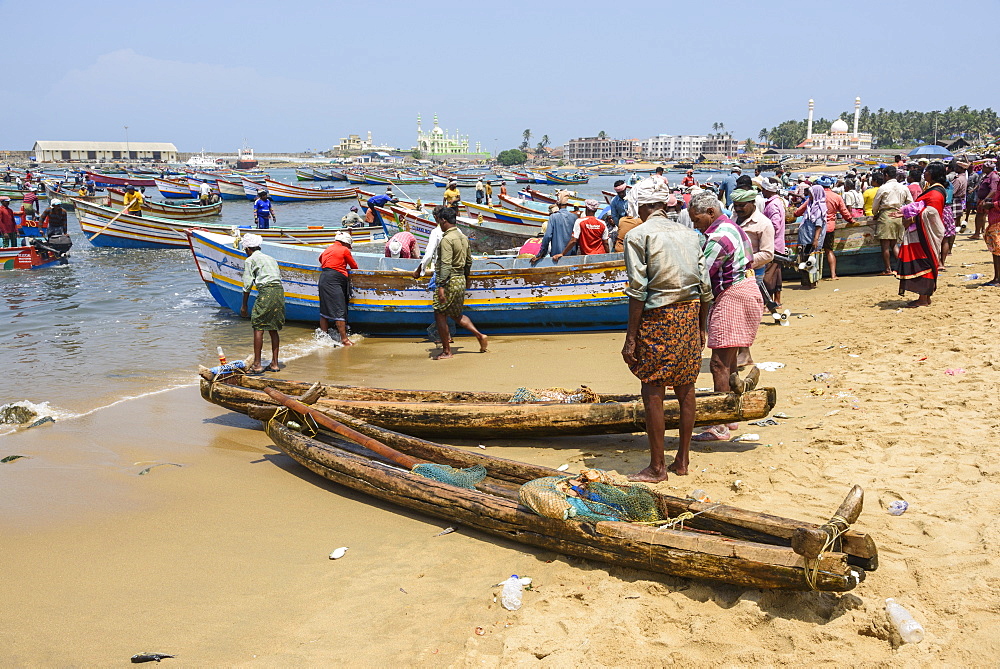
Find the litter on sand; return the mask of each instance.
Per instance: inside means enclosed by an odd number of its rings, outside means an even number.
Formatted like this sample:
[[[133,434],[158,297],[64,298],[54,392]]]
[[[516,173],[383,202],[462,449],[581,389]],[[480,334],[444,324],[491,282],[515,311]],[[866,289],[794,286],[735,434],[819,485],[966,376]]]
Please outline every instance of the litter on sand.
[[[748,425],[757,426],[776,426],[780,424],[772,418],[768,418],[760,420],[748,422]]]
[[[784,363],[772,361],[762,362],[756,363],[757,368],[764,371],[769,371],[773,372],[786,366]]]
[[[760,440],[760,435],[752,433],[745,433],[730,440],[733,442],[755,442]]]
[[[960,375],[965,373],[965,370],[961,368],[957,368],[953,369],[949,368],[945,370],[945,374],[949,375],[954,376]]]

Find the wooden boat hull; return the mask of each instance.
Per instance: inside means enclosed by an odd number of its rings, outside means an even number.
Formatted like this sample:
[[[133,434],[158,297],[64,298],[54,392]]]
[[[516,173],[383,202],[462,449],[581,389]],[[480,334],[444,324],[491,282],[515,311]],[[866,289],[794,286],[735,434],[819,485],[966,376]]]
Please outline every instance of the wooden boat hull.
[[[150,178],[118,177],[89,171],[85,172],[87,180],[93,180],[96,184],[116,186],[123,186],[132,185],[138,187],[142,186],[149,187],[156,187],[155,179]]]
[[[494,253],[501,250],[518,249],[531,238],[541,237],[541,226],[528,226],[476,219],[465,217],[458,217],[457,225],[468,238],[471,251],[479,253]]]
[[[247,198],[243,184],[219,178],[217,181],[218,193],[223,200],[243,200]]]
[[[484,466],[489,476],[473,491],[424,478],[367,451],[355,443],[325,431],[313,438],[294,431],[278,420],[265,421],[265,430],[276,446],[306,468],[334,482],[400,506],[510,540],[564,554],[686,578],[701,579],[760,589],[811,590],[806,577],[807,560],[794,552],[784,534],[799,527],[813,529],[818,525],[717,505],[713,509],[694,501],[653,493],[662,516],[674,517],[686,510],[699,515],[687,522],[686,529],[656,528],[629,522],[561,520],[538,516],[517,501],[519,485],[536,478],[561,475],[558,471],[464,451],[383,430],[343,415],[337,420],[412,457],[455,467]],[[848,566],[853,554],[829,551],[820,558],[815,584],[816,590],[842,592],[855,588],[861,571]],[[710,524],[725,531],[717,535],[696,531],[698,524]],[[875,544],[867,535],[852,531],[854,543]]]
[[[191,198],[191,191],[186,180],[154,179],[155,186],[161,195],[166,198],[181,199],[179,198],[187,199]]]
[[[589,183],[589,178],[579,178],[563,177],[551,172],[546,172],[544,175],[545,179],[544,183],[552,185],[579,185]],[[540,181],[537,183],[543,183]]]
[[[541,224],[549,219],[547,215],[524,213],[504,208],[481,205],[463,200],[462,205],[471,217],[482,216],[484,220],[496,221],[504,223],[521,225],[534,230],[540,228]]]
[[[270,198],[275,202],[300,202],[350,199],[356,197],[356,190],[352,188],[337,189],[333,188],[323,189],[312,189],[286,184],[269,179],[264,179],[264,186],[268,191]],[[260,184],[244,180],[244,186],[249,197],[254,197],[257,190],[261,188]],[[249,188],[247,184],[253,184]]]
[[[466,311],[481,330],[490,333],[518,333],[623,330],[627,322],[624,261],[621,254],[566,257],[556,265],[547,258],[532,266],[528,260],[509,257],[475,259],[465,302]],[[356,253],[360,268],[351,272],[352,291],[347,318],[354,330],[373,335],[424,336],[434,314],[426,280],[414,280],[411,274],[419,261]],[[238,312],[242,299],[243,253],[234,249],[230,237],[191,231],[192,248],[207,288],[220,304]],[[276,258],[286,287],[285,298],[286,318],[295,321],[317,322],[319,317],[317,285],[319,275],[318,250],[266,244],[266,252]]]
[[[445,436],[470,439],[513,439],[578,435],[621,434],[645,431],[645,415],[642,401],[637,395],[622,395],[613,400],[591,403],[509,403],[510,394],[496,393],[496,397],[484,401],[474,393],[464,394],[410,390],[401,400],[392,390],[339,387],[327,387],[326,394],[313,405],[318,411],[331,409],[342,412],[374,425],[417,436]],[[776,403],[776,392],[772,387],[747,392],[740,400],[735,394],[715,393],[700,393],[697,398],[696,425],[711,425],[765,418]],[[201,380],[202,398],[231,410],[247,413],[247,406],[275,403],[262,391],[264,387],[275,385],[271,379],[237,377],[230,381],[212,381],[209,372],[203,372]],[[666,430],[679,427],[680,411],[677,399],[668,396],[663,400]],[[297,383],[285,386],[283,392],[305,393],[309,384]]]

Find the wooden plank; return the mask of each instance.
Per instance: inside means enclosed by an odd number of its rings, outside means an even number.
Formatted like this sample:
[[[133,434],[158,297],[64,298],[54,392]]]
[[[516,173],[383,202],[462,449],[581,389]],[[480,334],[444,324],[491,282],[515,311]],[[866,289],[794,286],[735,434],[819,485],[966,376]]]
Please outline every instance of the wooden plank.
[[[638,542],[666,546],[715,555],[741,558],[791,567],[806,568],[806,560],[789,548],[766,545],[725,537],[717,537],[674,529],[642,526],[621,522],[602,521],[595,524],[597,531],[605,536],[628,539]],[[820,560],[820,569],[842,574],[846,573],[847,566],[846,555],[842,553],[825,553]]]

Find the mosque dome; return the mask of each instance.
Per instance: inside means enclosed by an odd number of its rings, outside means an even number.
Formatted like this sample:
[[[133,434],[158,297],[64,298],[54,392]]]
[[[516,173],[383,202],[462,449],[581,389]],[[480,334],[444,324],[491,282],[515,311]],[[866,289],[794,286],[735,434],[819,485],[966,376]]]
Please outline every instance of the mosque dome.
[[[837,119],[831,126],[831,133],[847,133],[849,128],[847,123],[841,119]]]
[[[437,135],[442,135],[443,131],[439,126],[435,126],[432,130],[432,134]]]

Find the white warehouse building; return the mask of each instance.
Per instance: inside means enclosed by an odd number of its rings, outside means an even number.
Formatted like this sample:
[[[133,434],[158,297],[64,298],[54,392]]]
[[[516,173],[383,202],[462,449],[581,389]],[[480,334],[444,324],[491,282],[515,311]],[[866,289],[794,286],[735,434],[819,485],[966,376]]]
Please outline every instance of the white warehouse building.
[[[80,162],[115,161],[127,160],[153,162],[177,162],[177,148],[171,143],[143,142],[124,142],[62,141],[36,141],[32,149],[36,162],[59,162],[76,161]]]

